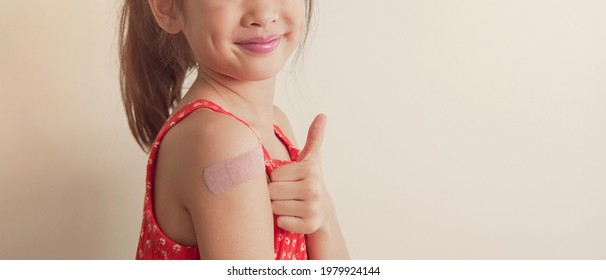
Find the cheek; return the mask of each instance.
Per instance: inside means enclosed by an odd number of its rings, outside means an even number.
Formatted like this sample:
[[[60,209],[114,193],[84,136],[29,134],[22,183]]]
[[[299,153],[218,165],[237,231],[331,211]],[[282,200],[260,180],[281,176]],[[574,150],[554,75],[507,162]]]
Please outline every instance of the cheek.
[[[188,37],[192,39],[192,47],[194,48],[194,52],[211,53],[221,51],[225,48],[224,44],[227,42],[231,42],[232,36],[230,30],[234,30],[234,13],[228,9],[224,9],[216,7],[211,8],[206,7],[189,20],[186,28]]]
[[[294,36],[297,40],[301,41],[306,30],[307,25],[305,13],[305,4],[304,6],[305,1],[298,1],[299,3],[295,5],[291,4],[284,7],[285,11],[284,16],[290,26]],[[292,3],[291,1],[287,3]]]
[[[295,5],[290,5],[291,9],[291,13],[294,20],[297,24],[304,26],[306,25],[306,1],[299,1],[299,4]]]

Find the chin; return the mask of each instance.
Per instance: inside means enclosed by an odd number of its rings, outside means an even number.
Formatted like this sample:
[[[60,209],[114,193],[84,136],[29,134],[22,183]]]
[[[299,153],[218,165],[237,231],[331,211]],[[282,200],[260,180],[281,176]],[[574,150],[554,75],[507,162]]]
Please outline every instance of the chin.
[[[246,81],[260,81],[269,79],[273,78],[281,71],[283,66],[284,66],[285,62],[277,63],[270,64],[266,63],[262,64],[258,64],[248,65],[242,67],[236,71],[232,77],[239,80]]]

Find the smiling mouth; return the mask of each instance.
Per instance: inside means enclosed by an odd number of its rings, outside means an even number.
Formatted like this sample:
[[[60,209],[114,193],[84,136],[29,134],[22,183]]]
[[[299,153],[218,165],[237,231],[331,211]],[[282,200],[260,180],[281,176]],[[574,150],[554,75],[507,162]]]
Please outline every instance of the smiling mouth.
[[[235,44],[240,46],[246,50],[255,54],[266,54],[274,51],[279,46],[282,39],[282,35],[269,35],[267,36],[260,36],[240,41],[235,43]]]
[[[281,39],[282,36],[278,35],[268,35],[266,36],[260,36],[236,42],[236,44],[242,45],[253,44],[268,44],[277,40]]]

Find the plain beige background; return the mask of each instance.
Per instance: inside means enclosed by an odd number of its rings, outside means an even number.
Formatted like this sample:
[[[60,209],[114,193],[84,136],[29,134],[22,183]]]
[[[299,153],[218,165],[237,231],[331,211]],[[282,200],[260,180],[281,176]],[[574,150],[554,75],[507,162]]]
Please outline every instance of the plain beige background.
[[[304,143],[308,125],[319,111],[328,114],[329,124],[323,150],[325,179],[334,199],[352,259],[606,259],[606,16],[606,2],[601,0],[460,0],[371,1],[325,0],[319,4],[314,33],[299,74],[280,73],[276,102],[289,116],[300,143]],[[129,134],[119,95],[115,28],[118,2],[106,0],[0,0],[0,237],[0,259],[133,259],[141,220],[146,157]]]

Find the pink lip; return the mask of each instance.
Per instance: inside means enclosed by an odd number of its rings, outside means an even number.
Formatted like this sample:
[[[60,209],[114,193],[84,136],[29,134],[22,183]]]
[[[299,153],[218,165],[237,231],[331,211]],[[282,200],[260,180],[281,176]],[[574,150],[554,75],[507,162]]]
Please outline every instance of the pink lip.
[[[236,44],[253,53],[258,54],[266,54],[271,52],[275,50],[279,45],[283,36],[275,35],[269,35],[267,36],[260,36],[236,42]]]

